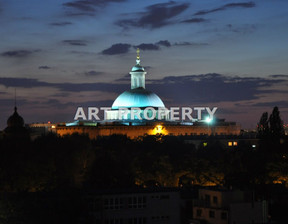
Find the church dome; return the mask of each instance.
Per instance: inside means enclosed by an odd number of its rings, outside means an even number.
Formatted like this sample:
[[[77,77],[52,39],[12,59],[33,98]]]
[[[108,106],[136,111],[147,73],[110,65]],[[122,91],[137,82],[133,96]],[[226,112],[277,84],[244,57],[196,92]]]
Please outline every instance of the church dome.
[[[140,64],[136,64],[136,65],[132,67],[131,71],[134,72],[144,72],[145,70],[143,69],[145,68],[140,65]]]
[[[165,107],[164,104],[160,98],[154,93],[145,89],[140,87],[141,88],[137,88],[126,91],[119,95],[114,102],[112,106],[112,109],[126,108],[139,107],[137,108],[150,107],[158,108],[161,107]]]
[[[13,115],[10,116],[7,121],[7,126],[10,127],[23,127],[24,125],[24,120],[17,112],[17,106],[16,108],[15,106]]]

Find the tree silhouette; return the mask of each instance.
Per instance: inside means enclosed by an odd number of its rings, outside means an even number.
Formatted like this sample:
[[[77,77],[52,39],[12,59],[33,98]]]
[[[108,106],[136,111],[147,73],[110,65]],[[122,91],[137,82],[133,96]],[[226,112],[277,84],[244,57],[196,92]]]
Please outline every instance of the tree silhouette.
[[[269,118],[270,132],[270,136],[271,134],[272,139],[278,139],[284,136],[284,131],[283,122],[281,118],[280,119],[280,114],[279,110],[277,106],[275,106],[272,112],[272,113]]]
[[[259,138],[264,138],[268,136],[269,134],[269,127],[268,112],[264,112],[262,115],[258,124],[257,130]]]

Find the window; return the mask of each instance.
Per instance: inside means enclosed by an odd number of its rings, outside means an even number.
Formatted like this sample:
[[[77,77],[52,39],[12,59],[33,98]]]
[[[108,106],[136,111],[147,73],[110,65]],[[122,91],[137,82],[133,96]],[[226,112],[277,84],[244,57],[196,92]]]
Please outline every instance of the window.
[[[209,217],[211,218],[215,218],[215,211],[210,210],[209,213]]]
[[[147,222],[147,218],[145,217],[133,217],[135,218],[131,218],[128,220],[128,224],[146,224]]]
[[[238,144],[235,140],[233,143],[233,146],[237,146]]]
[[[210,195],[207,195],[206,193],[205,198],[205,202],[208,204],[210,204]]]
[[[122,219],[112,218],[111,219],[107,219],[105,220],[105,224],[123,224],[123,220]]]
[[[226,212],[222,212],[221,215],[221,219],[223,220],[227,220],[227,213]]]
[[[124,203],[123,202],[123,198],[106,198],[104,201],[104,209],[109,209],[114,210],[115,208],[115,210],[123,208]]]
[[[230,147],[234,144],[232,142],[228,142],[228,146]]]
[[[129,197],[128,202],[128,208],[146,208],[146,197],[142,196],[138,196],[136,197]]]
[[[197,217],[201,217],[202,215],[202,209],[197,209],[196,213]]]
[[[214,204],[218,204],[218,200],[217,196],[213,196],[213,202]]]

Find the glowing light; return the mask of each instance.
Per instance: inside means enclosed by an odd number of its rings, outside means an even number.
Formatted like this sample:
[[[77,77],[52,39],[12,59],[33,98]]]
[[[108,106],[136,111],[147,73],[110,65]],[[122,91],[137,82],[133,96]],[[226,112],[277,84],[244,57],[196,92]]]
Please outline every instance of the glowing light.
[[[213,119],[209,116],[207,118],[206,116],[205,122],[209,124],[211,123]]]
[[[53,128],[53,129],[57,127],[54,125],[52,125],[51,128]]]
[[[167,131],[163,125],[156,125],[152,131],[151,130],[150,134],[155,135],[159,134],[166,135],[167,135]]]

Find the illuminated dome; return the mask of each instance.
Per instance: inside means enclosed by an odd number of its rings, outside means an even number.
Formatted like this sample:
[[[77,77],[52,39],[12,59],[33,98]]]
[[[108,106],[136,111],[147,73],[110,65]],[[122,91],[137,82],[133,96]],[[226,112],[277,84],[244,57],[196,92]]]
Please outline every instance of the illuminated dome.
[[[134,72],[144,72],[145,70],[143,69],[145,68],[140,65],[140,64],[136,64],[135,67],[134,65],[131,71]]]
[[[135,113],[128,112],[124,114],[120,113],[121,108],[127,108],[129,111],[133,108],[140,108],[139,116],[144,120],[146,119],[154,113],[153,111],[159,110],[159,108],[165,108],[165,106],[161,99],[154,93],[145,89],[145,77],[146,73],[144,69],[140,64],[139,48],[137,51],[136,65],[132,67],[130,74],[131,76],[131,89],[124,92],[118,96],[112,105],[112,110],[106,112],[106,120],[127,120],[131,119],[132,120],[139,119],[138,115],[135,115]],[[163,115],[159,113],[157,117],[166,118],[167,114]]]
[[[139,87],[139,88],[129,90],[122,93],[122,94],[117,97],[112,106],[112,109],[126,108],[139,107],[137,108],[150,107],[158,108],[161,107],[165,107],[164,104],[160,98],[154,93],[143,88]]]
[[[131,90],[126,91],[119,95],[114,102],[111,108],[116,110],[120,108],[129,108],[136,107],[140,108],[149,107],[157,108],[161,107],[165,107],[162,101],[157,95],[152,92],[145,89],[145,77],[146,73],[143,66],[140,65],[140,60],[139,49],[137,49],[136,65],[132,67],[130,74],[131,76]]]

